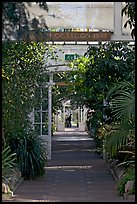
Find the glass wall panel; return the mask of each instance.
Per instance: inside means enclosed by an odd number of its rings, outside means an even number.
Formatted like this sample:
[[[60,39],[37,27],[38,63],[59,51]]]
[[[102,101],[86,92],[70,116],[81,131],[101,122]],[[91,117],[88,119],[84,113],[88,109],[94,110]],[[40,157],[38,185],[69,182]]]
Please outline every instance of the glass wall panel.
[[[49,29],[54,32],[57,28],[58,30],[56,31],[64,31],[64,29],[68,29],[65,31],[82,31],[86,31],[90,29],[97,29],[101,30],[103,29],[108,30],[112,30],[113,32],[114,22],[114,2],[62,2],[47,2],[47,3],[49,10],[48,12],[39,9],[38,5],[35,4],[27,9],[33,13],[38,14],[40,15],[36,17],[42,16],[44,19]],[[30,14],[30,19],[33,18],[33,14],[32,17]]]

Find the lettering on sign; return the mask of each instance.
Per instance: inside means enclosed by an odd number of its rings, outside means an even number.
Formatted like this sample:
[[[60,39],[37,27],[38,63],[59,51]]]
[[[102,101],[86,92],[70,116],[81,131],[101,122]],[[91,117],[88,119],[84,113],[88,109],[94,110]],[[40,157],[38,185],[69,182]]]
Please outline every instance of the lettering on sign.
[[[65,54],[65,59],[66,61],[70,61],[74,60],[78,58],[78,54]]]
[[[31,31],[28,33],[24,33],[22,36],[22,40],[29,41],[27,40],[36,41],[78,41],[110,41],[111,39],[111,32],[102,32],[104,31],[93,32],[89,31],[91,32],[46,32],[36,31]]]

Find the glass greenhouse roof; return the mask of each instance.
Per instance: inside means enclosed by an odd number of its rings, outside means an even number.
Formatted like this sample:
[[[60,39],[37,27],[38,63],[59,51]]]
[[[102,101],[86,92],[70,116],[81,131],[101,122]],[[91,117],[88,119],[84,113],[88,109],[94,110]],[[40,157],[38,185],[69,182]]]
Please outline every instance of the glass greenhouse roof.
[[[116,2],[47,2],[48,8],[48,12],[43,10],[39,8],[37,4],[34,3],[33,6],[27,7],[27,8],[30,12],[30,19],[35,18],[33,17],[43,19],[45,20],[46,24],[51,31],[64,31],[64,29],[72,29],[72,31],[85,31],[90,30],[88,31],[103,30],[108,30],[113,32],[114,30],[114,3]],[[125,33],[130,33],[130,29],[128,28],[125,29],[123,25],[122,31]],[[122,19],[121,15],[121,20],[124,26],[126,19],[125,15]],[[122,3],[124,7],[124,2],[122,2]]]

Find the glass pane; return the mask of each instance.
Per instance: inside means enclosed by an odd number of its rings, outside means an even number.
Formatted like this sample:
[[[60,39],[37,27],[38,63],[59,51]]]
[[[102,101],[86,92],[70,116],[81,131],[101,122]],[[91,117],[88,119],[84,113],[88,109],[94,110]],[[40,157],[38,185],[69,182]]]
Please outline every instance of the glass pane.
[[[48,123],[48,113],[46,112],[42,112],[42,122],[44,123]]]
[[[48,123],[44,124],[42,126],[42,135],[48,135]]]
[[[35,122],[40,122],[41,121],[40,112],[35,112],[34,119]]]
[[[51,18],[51,17],[48,12],[46,13],[43,11],[44,18],[51,31],[55,31],[56,28],[60,31],[65,31],[63,30],[69,31],[73,29],[99,29],[97,30],[106,29],[113,30],[113,25],[114,21],[113,16],[114,18],[114,2],[64,2],[47,2],[47,3],[50,13],[54,13],[57,18]],[[39,5],[34,5],[28,8],[32,11],[32,13],[37,13],[42,12],[38,6]],[[30,19],[34,18],[33,17],[31,13],[30,12]]]
[[[40,99],[40,94],[41,96],[40,89],[38,88],[36,89],[35,90],[35,97],[38,99]]]
[[[40,112],[41,108],[41,104],[40,99],[35,106],[35,110],[39,110]]]
[[[42,88],[42,98],[46,100],[48,100],[48,89],[46,88]]]
[[[35,124],[35,130],[37,135],[41,135],[41,130],[40,132],[41,128],[41,125],[39,124]]]
[[[42,110],[48,110],[48,101],[46,100],[45,99],[42,103]]]

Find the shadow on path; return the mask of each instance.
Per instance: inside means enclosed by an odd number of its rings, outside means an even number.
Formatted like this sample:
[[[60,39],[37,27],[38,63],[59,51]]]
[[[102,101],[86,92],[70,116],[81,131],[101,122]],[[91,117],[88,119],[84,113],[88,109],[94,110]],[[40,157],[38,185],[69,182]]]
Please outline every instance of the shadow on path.
[[[12,202],[72,202],[132,202],[129,200],[125,200],[119,196],[116,190],[116,184],[112,176],[108,170],[103,159],[99,157],[94,153],[95,149],[95,144],[92,138],[88,137],[87,133],[74,132],[70,134],[71,130],[67,132],[57,133],[53,136],[52,141],[52,157],[45,168],[45,176],[34,181],[24,181],[17,190],[15,194],[14,198]]]

